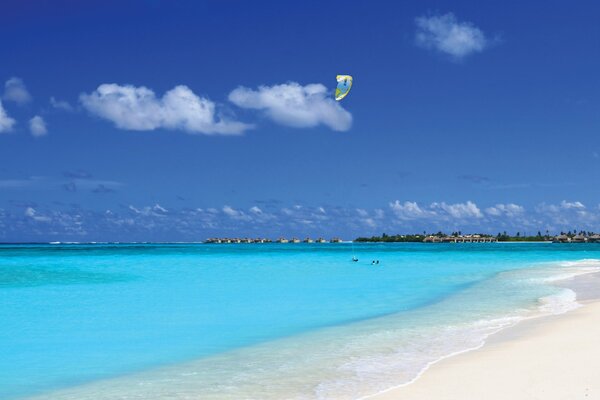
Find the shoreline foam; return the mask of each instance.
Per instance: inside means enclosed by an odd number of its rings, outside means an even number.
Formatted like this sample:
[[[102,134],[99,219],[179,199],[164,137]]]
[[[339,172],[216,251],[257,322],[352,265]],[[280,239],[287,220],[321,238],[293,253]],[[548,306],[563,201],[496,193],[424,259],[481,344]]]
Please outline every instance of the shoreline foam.
[[[580,271],[561,272],[561,274],[543,278],[544,281],[564,290],[554,295],[539,298],[540,304],[538,308],[539,313],[532,315],[519,317],[516,321],[501,327],[485,336],[480,345],[451,353],[429,363],[421,369],[413,379],[378,392],[357,398],[357,400],[380,399],[384,400],[387,393],[394,393],[417,382],[428,370],[438,364],[454,357],[481,350],[485,348],[489,341],[502,336],[502,334],[517,328],[530,321],[544,320],[562,315],[578,309],[583,306],[579,301],[580,294],[571,288],[583,288],[591,277],[600,283],[600,259],[583,259],[576,261],[568,261],[560,262],[559,265],[566,267],[582,267]],[[585,299],[588,303],[591,299],[600,303],[600,285],[595,293],[590,296],[589,292]]]
[[[576,307],[557,313],[529,317],[489,335],[481,346],[445,357],[429,365],[411,382],[396,386],[361,399],[381,400],[402,399],[459,399],[464,400],[485,398],[493,400],[506,398],[527,400],[537,398],[564,400],[576,398],[577,393],[583,393],[586,398],[596,398],[600,392],[600,386],[593,371],[600,370],[600,346],[588,346],[600,332],[598,328],[600,320],[600,285],[590,291],[589,282],[600,283],[600,272],[590,272],[552,280],[557,285],[576,295]],[[535,382],[530,385],[521,381],[517,385],[512,379],[507,382],[506,374],[516,379],[519,373],[510,368],[514,365],[519,365],[537,358],[539,364],[543,364],[538,358],[545,353],[574,367],[581,372],[581,379],[589,383],[583,392],[580,386],[570,384],[565,387],[563,378],[543,368],[532,369]],[[567,342],[579,350],[576,355],[561,352],[559,346],[543,346],[533,351],[527,347],[549,336],[551,341]],[[583,361],[581,356],[588,350],[594,354],[597,361],[593,366]],[[452,385],[451,380],[463,377],[464,386]],[[587,328],[579,330],[571,325],[575,321]],[[584,287],[586,291],[580,300],[580,291],[572,290]],[[490,381],[489,376],[497,376],[496,387]],[[587,340],[583,340],[578,333],[586,333]],[[570,337],[576,337],[580,340],[574,340]],[[589,397],[593,392],[596,397]]]

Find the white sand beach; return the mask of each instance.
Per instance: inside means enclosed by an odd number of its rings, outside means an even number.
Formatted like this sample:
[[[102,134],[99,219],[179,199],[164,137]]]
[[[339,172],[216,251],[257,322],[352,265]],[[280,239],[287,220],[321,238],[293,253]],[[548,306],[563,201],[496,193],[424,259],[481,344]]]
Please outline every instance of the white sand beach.
[[[523,322],[492,337],[481,349],[446,359],[434,365],[412,384],[387,391],[369,398],[376,400],[400,400],[404,399],[419,400],[534,400],[538,399],[555,400],[600,399],[600,302],[588,300],[578,309],[562,315],[535,319]]]

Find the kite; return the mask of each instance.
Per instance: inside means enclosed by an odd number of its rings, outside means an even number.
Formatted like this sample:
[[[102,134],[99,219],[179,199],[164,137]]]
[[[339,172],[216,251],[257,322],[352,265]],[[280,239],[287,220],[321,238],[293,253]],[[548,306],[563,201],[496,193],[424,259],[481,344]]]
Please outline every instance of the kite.
[[[336,79],[338,83],[335,93],[335,101],[339,101],[346,97],[350,90],[352,86],[353,80],[352,76],[348,75],[337,75]]]

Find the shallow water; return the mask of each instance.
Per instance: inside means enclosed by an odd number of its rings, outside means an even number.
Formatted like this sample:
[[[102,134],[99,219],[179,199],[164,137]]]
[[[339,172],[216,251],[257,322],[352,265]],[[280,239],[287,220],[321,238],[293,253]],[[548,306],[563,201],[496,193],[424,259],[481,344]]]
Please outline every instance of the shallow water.
[[[20,398],[37,394],[44,398],[102,399],[131,398],[165,398],[266,399],[359,398],[412,380],[430,363],[456,352],[480,346],[487,335],[532,314],[561,312],[575,306],[574,292],[551,285],[555,279],[599,270],[600,245],[506,244],[354,244],[359,263],[351,263],[352,248],[349,244],[171,245],[122,245],[0,245],[0,398]],[[380,260],[379,266],[370,266],[372,259]]]

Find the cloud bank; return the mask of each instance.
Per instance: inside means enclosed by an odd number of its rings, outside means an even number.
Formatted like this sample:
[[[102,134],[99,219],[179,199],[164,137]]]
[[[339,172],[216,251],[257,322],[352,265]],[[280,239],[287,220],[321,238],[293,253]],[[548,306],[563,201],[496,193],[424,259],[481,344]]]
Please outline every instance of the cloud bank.
[[[415,20],[417,27],[416,36],[416,44],[422,47],[435,50],[448,55],[456,59],[460,59],[473,53],[481,52],[489,46],[489,41],[481,30],[469,22],[459,22],[451,12],[443,15],[425,16],[419,17]]]
[[[190,88],[184,85],[179,85],[159,96],[152,90],[144,86],[122,85],[111,83],[104,83],[91,93],[80,93],[79,101],[83,108],[93,115],[111,122],[119,129],[137,131],[150,131],[158,129],[181,130],[190,133],[213,134],[241,134],[255,125],[238,121],[234,118],[219,111],[217,104],[207,98],[196,95]],[[333,99],[329,90],[323,84],[310,84],[302,86],[294,81],[282,84],[270,86],[263,86],[253,89],[241,86],[229,93],[228,100],[237,106],[244,109],[259,110],[268,118],[281,125],[296,128],[310,128],[320,126],[325,126],[335,131],[348,131],[352,124],[352,115]],[[4,99],[21,104],[31,101],[31,96],[20,78],[14,77],[5,82]],[[47,134],[46,123],[41,116],[37,115],[29,120],[30,131],[35,137]],[[15,123],[15,119],[10,118],[0,103],[0,132],[9,131]],[[55,109],[71,112],[76,110],[67,102],[50,97],[50,105]]]
[[[113,122],[119,129],[142,131],[149,131],[157,129],[181,130],[191,133],[216,134],[239,134],[252,127],[248,124],[228,119],[217,114],[215,103],[205,98],[200,97],[195,94],[186,86],[180,85],[166,92],[161,98],[157,97],[153,91],[143,86],[137,87],[131,85],[103,84],[90,94],[82,93],[79,99],[86,110],[95,115]]]
[[[432,203],[431,207],[434,209],[438,209],[443,211],[453,218],[457,219],[474,218],[482,218],[483,215],[477,205],[470,201],[464,203],[448,204],[444,202],[440,203]]]
[[[13,127],[16,122],[14,119],[10,118],[3,107],[2,102],[1,100],[0,103],[0,133],[7,132],[11,131]]]
[[[489,215],[497,217],[504,216],[511,218],[523,215],[525,211],[524,207],[512,203],[507,204],[496,204],[495,206],[486,208],[485,211]]]
[[[27,202],[14,203],[7,209],[0,209],[0,239],[5,240],[135,240],[197,240],[217,236],[243,237],[247,236],[276,237],[282,236],[312,237],[323,236],[327,238],[338,236],[348,239],[366,235],[379,235],[383,232],[394,233],[450,232],[460,230],[466,233],[496,233],[504,231],[531,235],[548,230],[553,234],[563,231],[585,230],[598,231],[600,220],[600,206],[589,207],[578,201],[564,201],[554,204],[543,203],[529,209],[515,203],[497,204],[482,209],[472,201],[454,203],[436,202],[427,205],[409,201],[397,201],[389,203],[389,210],[379,209],[349,208],[330,205],[321,206],[268,204],[242,207],[227,205],[204,208],[173,207],[156,203],[145,205],[122,205],[103,210],[86,209],[76,204],[44,205]],[[92,193],[114,193],[105,186],[102,190],[93,189]],[[63,190],[79,190],[74,185]]]
[[[290,82],[284,84],[269,86],[261,86],[256,90],[244,87],[238,87],[229,94],[229,100],[239,107],[249,109],[261,110],[268,118],[282,125],[297,128],[308,128],[323,125],[335,131],[347,131],[352,126],[352,115],[337,102],[331,98],[331,94],[323,84],[310,84],[303,86],[295,82]]]
[[[470,201],[462,203],[449,204],[445,202],[436,202],[432,203],[428,206],[421,206],[416,202],[405,201],[403,204],[398,200],[389,204],[390,208],[397,218],[403,220],[427,219],[432,220],[447,220],[451,218],[456,220],[473,219],[483,218],[483,214],[476,204]]]

